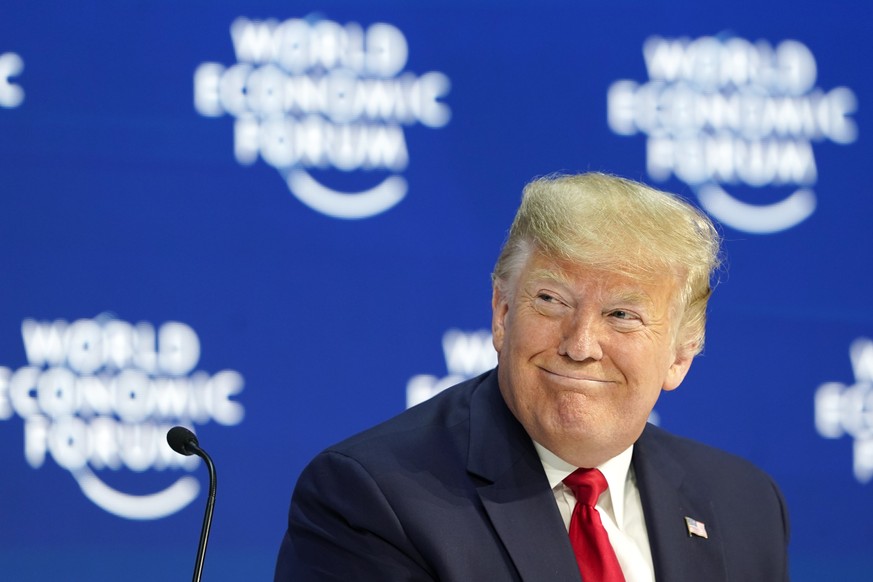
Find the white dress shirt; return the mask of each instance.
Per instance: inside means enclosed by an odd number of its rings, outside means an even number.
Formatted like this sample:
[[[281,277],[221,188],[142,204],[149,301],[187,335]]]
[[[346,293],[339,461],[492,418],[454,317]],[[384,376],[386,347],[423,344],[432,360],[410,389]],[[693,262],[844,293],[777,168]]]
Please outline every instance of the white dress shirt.
[[[597,467],[603,474],[609,487],[599,498],[595,507],[600,516],[627,582],[654,582],[654,571],[650,547],[639,492],[631,462],[633,450],[633,445],[620,454]],[[564,522],[565,527],[568,531],[573,509],[576,503],[573,492],[561,481],[578,468],[563,460],[539,444],[533,442],[538,453]]]

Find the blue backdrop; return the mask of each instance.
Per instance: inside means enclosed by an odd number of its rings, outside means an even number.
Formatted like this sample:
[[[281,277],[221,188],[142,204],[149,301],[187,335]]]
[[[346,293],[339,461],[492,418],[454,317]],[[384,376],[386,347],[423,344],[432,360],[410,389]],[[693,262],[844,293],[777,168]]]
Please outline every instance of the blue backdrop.
[[[203,464],[167,451],[163,433],[176,423],[192,427],[219,467],[218,497],[205,580],[270,579],[295,478],[315,452],[491,365],[489,273],[526,181],[552,171],[606,170],[679,193],[711,214],[723,229],[728,264],[712,302],[707,347],[681,388],[658,402],[655,418],[663,427],[746,456],[773,475],[782,486],[793,514],[792,579],[868,580],[873,572],[873,384],[873,234],[868,183],[873,12],[865,2],[738,1],[716,5],[688,1],[342,2],[123,1],[62,3],[2,2],[0,53],[0,578],[7,580],[187,580],[193,567],[207,483]]]

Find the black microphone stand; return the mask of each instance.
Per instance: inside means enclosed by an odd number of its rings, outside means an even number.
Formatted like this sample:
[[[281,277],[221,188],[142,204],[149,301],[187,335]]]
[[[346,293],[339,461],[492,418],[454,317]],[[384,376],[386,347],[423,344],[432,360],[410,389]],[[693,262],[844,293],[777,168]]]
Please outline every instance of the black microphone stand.
[[[193,577],[193,582],[200,582],[204,563],[208,538],[210,532],[216,495],[217,479],[213,462],[208,454],[196,444],[189,442],[188,445],[194,454],[202,458],[206,464],[209,477],[209,490],[203,523],[202,527]]]
[[[193,582],[200,582],[212,520],[216,494],[217,480],[215,468],[211,458],[199,445],[197,438],[190,430],[181,426],[176,426],[169,430],[167,436],[167,441],[171,448],[178,453],[187,456],[194,454],[203,459],[207,466],[209,477],[209,490],[207,502],[198,549],[193,578]]]

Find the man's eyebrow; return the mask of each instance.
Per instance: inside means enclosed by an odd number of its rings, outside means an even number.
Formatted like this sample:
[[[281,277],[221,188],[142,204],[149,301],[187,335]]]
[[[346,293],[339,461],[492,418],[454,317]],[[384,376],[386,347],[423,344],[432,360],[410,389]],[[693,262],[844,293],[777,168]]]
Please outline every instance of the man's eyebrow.
[[[653,303],[652,299],[648,293],[634,288],[618,289],[611,297],[613,303],[627,304],[635,306],[651,307]],[[530,282],[546,282],[570,287],[572,284],[568,276],[560,269],[541,268],[531,271]]]
[[[613,300],[618,303],[624,303],[634,305],[652,306],[653,302],[650,296],[645,292],[634,290],[628,290],[624,291],[620,291],[614,295]]]
[[[570,285],[569,279],[562,271],[547,268],[540,268],[531,272],[531,280],[552,282],[567,286]]]
[[[653,305],[652,297],[644,291],[631,286],[625,289],[620,288],[610,295],[611,303],[625,304],[634,306],[649,307]],[[562,269],[556,268],[541,267],[534,270],[530,273],[529,281],[533,283],[541,282],[558,284],[568,287],[572,287],[572,282],[570,278]]]

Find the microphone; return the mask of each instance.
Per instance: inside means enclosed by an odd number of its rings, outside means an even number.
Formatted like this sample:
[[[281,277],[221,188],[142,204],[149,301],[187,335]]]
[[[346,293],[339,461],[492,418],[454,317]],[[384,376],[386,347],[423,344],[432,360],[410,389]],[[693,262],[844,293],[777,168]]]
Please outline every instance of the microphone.
[[[180,426],[175,426],[167,432],[167,442],[174,451],[182,455],[189,456],[194,454],[202,458],[206,464],[209,476],[209,491],[194,570],[193,582],[199,582],[201,579],[207,544],[211,526],[215,500],[217,479],[213,462],[207,453],[201,448],[195,435],[187,428]]]

